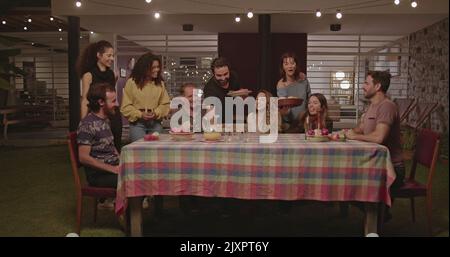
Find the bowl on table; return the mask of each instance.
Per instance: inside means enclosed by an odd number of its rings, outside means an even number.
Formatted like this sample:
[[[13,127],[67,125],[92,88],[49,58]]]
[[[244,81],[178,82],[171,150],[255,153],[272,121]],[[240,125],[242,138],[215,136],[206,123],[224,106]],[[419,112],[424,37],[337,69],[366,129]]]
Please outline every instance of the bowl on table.
[[[217,132],[204,132],[203,135],[204,140],[207,141],[217,141],[221,139],[221,133]]]
[[[177,132],[169,131],[169,133],[171,136],[172,140],[177,141],[188,141],[193,140],[193,137],[194,133],[192,132]]]

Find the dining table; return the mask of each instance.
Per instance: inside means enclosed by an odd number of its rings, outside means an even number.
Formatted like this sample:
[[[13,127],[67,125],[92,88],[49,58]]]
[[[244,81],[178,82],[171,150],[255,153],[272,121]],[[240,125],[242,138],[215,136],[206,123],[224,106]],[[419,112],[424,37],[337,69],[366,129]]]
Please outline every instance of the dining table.
[[[125,146],[121,149],[115,210],[117,215],[128,213],[130,222],[130,236],[143,236],[142,199],[146,196],[194,196],[228,198],[259,200],[263,199],[280,200],[311,200],[329,202],[361,202],[365,205],[364,234],[378,233],[379,217],[385,206],[391,206],[391,201],[389,189],[395,179],[395,174],[388,148],[379,144],[352,140],[319,142],[307,140],[304,134],[275,134],[275,142],[261,140],[261,134],[253,133],[226,133],[217,141],[204,140],[202,133],[197,133],[185,141],[174,140],[169,134],[161,134],[158,140],[151,141],[139,140]]]

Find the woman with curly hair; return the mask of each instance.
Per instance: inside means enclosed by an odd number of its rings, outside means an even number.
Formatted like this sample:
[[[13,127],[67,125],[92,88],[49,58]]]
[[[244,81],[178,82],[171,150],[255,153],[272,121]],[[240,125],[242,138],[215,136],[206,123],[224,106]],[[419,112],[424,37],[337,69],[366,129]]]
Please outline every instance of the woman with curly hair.
[[[104,40],[89,44],[83,51],[77,62],[77,70],[81,80],[82,88],[81,111],[81,119],[83,119],[89,112],[87,95],[91,87],[97,84],[107,83],[114,87],[116,83],[116,76],[111,68],[114,61],[114,50],[112,44]],[[117,106],[115,113],[109,117],[111,124],[111,128],[114,138],[114,145],[119,152],[121,148],[122,124],[122,118]]]
[[[144,137],[147,133],[162,132],[163,128],[161,124],[161,120],[168,115],[170,108],[170,99],[165,87],[161,73],[161,60],[157,56],[149,52],[140,57],[137,61],[125,86],[121,107],[121,112],[128,120],[130,124],[130,137],[131,141],[135,141]]]

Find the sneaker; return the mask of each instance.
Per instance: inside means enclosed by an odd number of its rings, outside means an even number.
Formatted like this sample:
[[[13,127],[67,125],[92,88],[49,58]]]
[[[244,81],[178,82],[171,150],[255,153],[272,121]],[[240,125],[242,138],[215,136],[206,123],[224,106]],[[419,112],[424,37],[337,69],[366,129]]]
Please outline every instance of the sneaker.
[[[144,197],[142,204],[142,208],[144,209],[148,209],[150,205],[150,201],[149,197]]]
[[[113,211],[115,207],[115,200],[113,199],[106,199],[102,202],[98,202],[97,205],[97,209],[100,210],[111,210]]]

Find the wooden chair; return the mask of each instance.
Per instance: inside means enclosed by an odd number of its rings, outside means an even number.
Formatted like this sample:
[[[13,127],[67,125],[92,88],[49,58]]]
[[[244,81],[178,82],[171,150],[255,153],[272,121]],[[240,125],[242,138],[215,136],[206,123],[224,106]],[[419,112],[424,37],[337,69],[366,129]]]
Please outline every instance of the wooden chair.
[[[395,98],[394,101],[397,105],[399,110],[400,121],[401,123],[405,121],[408,117],[411,112],[413,111],[417,104],[417,103],[416,99],[407,99]]]
[[[116,198],[116,188],[107,188],[87,186],[82,184],[80,179],[79,170],[82,166],[79,160],[78,151],[77,136],[76,132],[69,132],[68,137],[68,145],[70,156],[71,166],[74,179],[77,198],[76,209],[76,233],[80,234],[81,227],[82,207],[82,202],[83,196],[94,197],[94,222],[96,222],[97,214],[97,205],[98,199],[103,198]]]
[[[410,198],[411,204],[412,219],[415,223],[415,206],[414,197],[426,197],[426,210],[428,227],[428,231],[431,236],[432,232],[432,185],[436,164],[438,157],[440,135],[437,133],[429,129],[421,129],[416,140],[416,145],[411,170],[409,176],[405,181],[405,184],[400,188],[391,192],[393,198]],[[418,164],[419,164],[427,168],[428,174],[426,184],[422,184],[415,179],[416,169]]]

